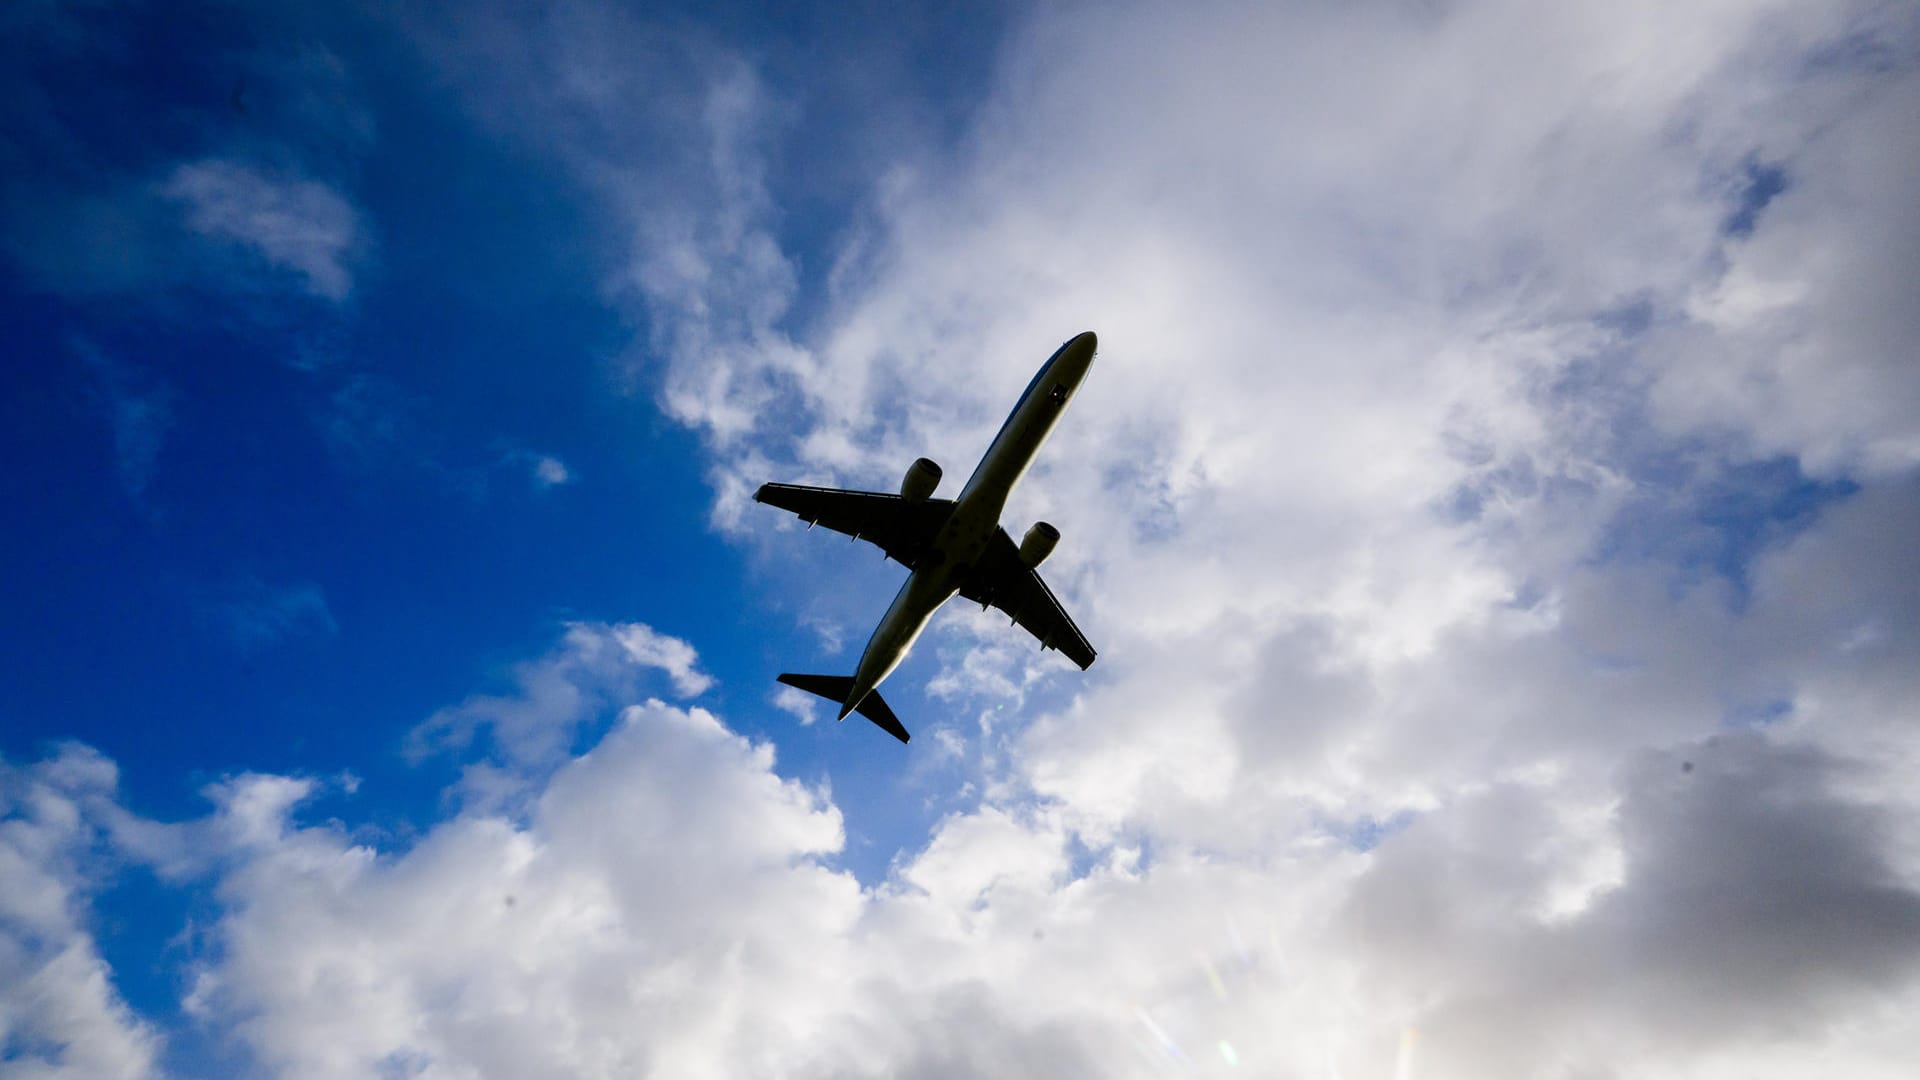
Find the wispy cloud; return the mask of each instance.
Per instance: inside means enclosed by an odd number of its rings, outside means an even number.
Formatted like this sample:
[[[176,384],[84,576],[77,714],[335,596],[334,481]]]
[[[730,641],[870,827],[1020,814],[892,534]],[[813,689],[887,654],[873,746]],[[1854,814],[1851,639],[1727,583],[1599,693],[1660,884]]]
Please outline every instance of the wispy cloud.
[[[276,173],[236,160],[209,159],[178,166],[160,187],[165,196],[181,204],[188,227],[209,240],[244,250],[268,266],[297,275],[308,293],[336,303],[346,300],[352,291],[351,261],[365,243],[358,214],[352,204],[327,185],[302,176]]]
[[[234,645],[245,653],[267,649],[293,638],[305,636],[331,636],[339,631],[322,589],[311,581],[271,584],[251,575],[242,577],[207,600],[203,607],[206,618],[226,633]]]
[[[510,766],[548,767],[561,758],[588,724],[603,720],[638,691],[645,671],[665,673],[678,697],[696,697],[712,686],[712,678],[699,669],[697,653],[690,644],[639,623],[576,623],[568,626],[559,644],[544,658],[517,665],[512,672],[513,693],[477,696],[438,712],[409,734],[409,751],[416,756],[440,750],[462,750],[483,734],[490,738],[501,759]]]
[[[174,393],[168,384],[152,375],[117,360],[83,339],[73,339],[69,344],[99,386],[112,431],[117,475],[124,492],[137,503],[145,499],[169,430],[174,424]]]
[[[535,489],[544,490],[564,486],[575,481],[575,476],[566,463],[556,456],[522,448],[516,448],[503,453],[500,464],[506,469],[524,473]]]
[[[423,50],[469,90],[468,105],[486,122],[554,157],[599,201],[622,245],[603,285],[609,300],[649,328],[621,360],[623,380],[629,387],[656,390],[666,412],[720,442],[736,441],[778,416],[769,377],[805,360],[782,326],[799,291],[798,269],[777,240],[780,212],[767,186],[766,154],[792,115],[788,104],[771,95],[754,66],[700,38],[604,5],[563,3],[536,25],[498,8],[454,31],[420,32]]]
[[[574,477],[563,461],[548,455],[538,455],[533,464],[534,479],[541,487],[552,487],[564,485],[571,482]]]

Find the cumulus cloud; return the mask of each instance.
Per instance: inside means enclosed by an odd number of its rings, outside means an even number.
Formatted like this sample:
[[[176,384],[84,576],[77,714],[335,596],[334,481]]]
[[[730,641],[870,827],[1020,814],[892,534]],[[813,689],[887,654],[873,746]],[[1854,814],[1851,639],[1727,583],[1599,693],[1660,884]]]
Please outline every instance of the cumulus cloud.
[[[648,317],[644,349],[666,410],[706,434],[721,521],[751,544],[792,539],[733,505],[761,478],[881,483],[915,455],[971,461],[1050,345],[1087,326],[1102,333],[1101,360],[1008,516],[1054,520],[1067,535],[1047,574],[1103,652],[1086,677],[1035,664],[996,621],[946,618],[926,640],[946,668],[920,712],[1012,705],[939,741],[968,744],[968,798],[874,882],[835,869],[850,815],[707,712],[646,699],[650,671],[688,698],[707,689],[692,646],[639,624],[570,626],[559,646],[418,728],[415,745],[471,761],[458,809],[411,844],[375,847],[345,825],[301,823],[310,780],[246,775],[214,787],[220,910],[189,1004],[284,1075],[434,1074],[1149,1075],[1167,1072],[1379,1076],[1901,1076],[1920,1053],[1920,802],[1911,791],[1920,611],[1906,538],[1920,528],[1910,304],[1914,219],[1898,162],[1916,131],[1913,13],[1900,5],[1632,5],[1587,11],[1490,1],[1436,6],[1042,9],[1021,25],[964,140],[903,159],[883,180],[825,282],[804,281],[777,242],[781,210],[764,134],[784,120],[776,86],[736,60],[681,49],[622,16],[567,6],[519,39],[488,21],[432,54],[476,90],[476,110],[585,177],[634,246],[609,275],[609,298]],[[642,135],[625,124],[650,79],[678,87]],[[695,150],[632,178],[663,132]],[[807,284],[824,293],[803,327],[791,312]],[[1756,167],[1784,178],[1765,200],[1749,189]]]
[[[1810,470],[1828,474],[1901,475],[1920,465],[1920,448],[1910,419],[1920,401],[1920,383],[1908,358],[1920,330],[1920,317],[1899,296],[1899,284],[1915,267],[1920,217],[1898,183],[1899,165],[1920,155],[1920,125],[1912,121],[1920,90],[1913,78],[1801,74],[1752,105],[1770,114],[1756,117],[1755,148],[1779,174],[1779,191],[1756,210],[1749,230],[1729,230],[1716,273],[1703,277],[1686,296],[1670,338],[1656,343],[1662,363],[1653,399],[1664,421],[1675,425],[1731,431],[1757,454],[1797,454]],[[1887,7],[1864,12],[1852,30],[1866,69],[1912,68],[1911,13]],[[1848,122],[1828,125],[1820,117],[1844,107]],[[1795,61],[1776,51],[1772,61],[1782,67]]]
[[[95,938],[90,896],[99,886],[108,839],[102,821],[123,819],[113,802],[118,773],[111,762],[84,747],[66,746],[35,766],[23,767],[0,761],[0,920],[0,1045],[6,1048],[0,1075],[40,1078],[137,1078],[151,1075],[162,1041],[154,1026],[133,1014],[119,993]]]
[[[1640,756],[1625,765],[1612,813],[1618,859],[1597,875],[1582,867],[1581,824],[1566,818],[1567,799],[1547,787],[1512,785],[1461,801],[1446,814],[1421,821],[1383,850],[1342,911],[1342,941],[1386,983],[1449,979],[1454,990],[1419,1022],[1427,1050],[1463,1074],[1476,1066],[1497,1074],[1528,1072],[1560,1056],[1669,1056],[1669,1061],[1717,1053],[1763,1061],[1773,1045],[1833,1045],[1830,1022],[1913,991],[1917,954],[1909,944],[1920,892],[1885,860],[1890,807],[1842,795],[1832,773],[1852,768],[1815,749],[1747,733]],[[1547,902],[1554,889],[1585,880],[1589,900],[1557,915]],[[1517,1012],[1531,1018],[1522,1032],[1510,1022]]]
[[[980,725],[989,812],[1046,806],[1001,840],[1010,858],[1046,823],[1101,852],[1204,853],[1276,892],[1309,879],[1343,900],[1299,913],[1338,922],[1425,847],[1435,877],[1405,891],[1409,905],[1447,899],[1488,936],[1414,916],[1406,933],[1467,945],[1406,973],[1361,949],[1340,960],[1290,938],[1296,964],[1397,1023],[1340,1022],[1372,1049],[1233,1041],[1241,1061],[1394,1060],[1404,1028],[1435,1073],[1741,1068],[1787,1043],[1809,1054],[1827,1020],[1910,993],[1915,963],[1902,949],[1873,971],[1811,911],[1850,904],[1801,878],[1744,885],[1781,905],[1706,913],[1670,891],[1664,845],[1697,828],[1739,851],[1710,872],[1735,890],[1767,860],[1761,805],[1705,818],[1649,817],[1633,762],[1765,724],[1743,776],[1798,826],[1835,820],[1865,848],[1841,872],[1868,952],[1892,946],[1913,891],[1912,804],[1889,779],[1913,751],[1889,731],[1913,719],[1886,656],[1912,656],[1903,560],[1865,537],[1909,533],[1914,425],[1911,309],[1876,288],[1913,277],[1916,222],[1892,158],[1915,132],[1912,13],[1883,5],[1557,11],[1483,2],[1429,9],[1160,12],[1145,7],[1039,12],[1002,56],[998,92],[951,155],[900,163],[828,284],[827,310],[793,344],[702,377],[778,395],[759,426],[712,424],[721,506],[768,474],[877,485],[915,455],[970,462],[1034,364],[1073,330],[1099,329],[1102,358],[1008,518],[1047,517],[1067,534],[1048,574],[1102,650],[1102,663],[1074,690],[1034,677],[998,627],[951,616],[921,648],[960,648],[931,690],[971,689],[1024,706],[1015,722]],[[1534,945],[1577,966],[1594,956],[1643,955],[1649,971],[1600,977],[1590,1000],[1548,974],[1518,989]],[[1738,976],[1784,943],[1783,997],[1816,1021],[1768,1029],[1780,1014]],[[1714,1011],[1635,1009],[1655,985],[1727,1000]],[[1702,941],[1682,972],[1619,933]],[[1146,1012],[1194,1061],[1193,1014]],[[1539,1018],[1540,1039],[1495,1040],[1516,1014]],[[1757,161],[1783,178],[1764,197],[1751,191]]]
[[[38,803],[64,834],[189,835],[215,885],[216,917],[199,935],[186,1009],[202,1024],[233,1035],[268,1072],[292,1077],[356,1076],[386,1068],[520,1077],[618,1070],[644,1075],[987,1076],[1015,1066],[1073,1075],[1158,1075],[1170,1068],[1224,1074],[1237,1066],[1283,1073],[1468,1077],[1602,1068],[1624,1075],[1793,1075],[1779,1063],[1845,1060],[1852,1075],[1897,1076],[1914,1048],[1899,1005],[1920,991],[1920,883],[1894,855],[1913,818],[1863,764],[1771,730],[1738,733],[1631,755],[1608,786],[1570,790],[1552,775],[1519,776],[1449,800],[1367,852],[1302,834],[1250,857],[1197,847],[1157,828],[1090,849],[1063,806],[988,805],[941,820],[926,844],[871,887],[830,865],[845,843],[844,813],[820,791],[778,776],[773,749],[738,736],[705,710],[620,702],[622,677],[612,672],[598,689],[619,720],[595,744],[542,773],[508,773],[514,814],[471,804],[402,843],[334,821],[301,820],[319,785],[309,778],[245,774],[209,786],[209,816],[173,827],[131,817],[113,800],[111,764],[77,748],[35,768],[88,798]],[[61,889],[10,891],[17,918],[61,922]],[[120,858],[160,863],[179,844],[116,840]],[[50,1020],[29,1018],[25,1037],[47,1038]]]
[[[1654,631],[1694,606],[1704,619],[1722,599],[1710,579],[1673,605],[1681,566],[1598,566],[1634,515],[1672,498],[1692,529],[1755,530],[1759,524],[1703,522],[1702,488],[1673,478],[1730,476],[1772,426],[1727,410],[1678,430],[1664,397],[1678,370],[1670,335],[1700,332],[1697,296],[1727,279],[1729,250],[1783,228],[1792,186],[1759,212],[1744,238],[1725,227],[1753,154],[1854,173],[1856,155],[1823,152],[1838,130],[1874,131],[1838,101],[1898,99],[1912,83],[1911,66],[1833,62],[1839,43],[1890,49],[1906,23],[1880,8],[1758,13],[1748,7],[1531,17],[1511,5],[1479,3],[1419,17],[1400,11],[1294,13],[1170,20],[1139,10],[1042,16],[1007,54],[1005,87],[953,161],[900,176],[877,208],[876,240],[834,278],[836,302],[792,383],[802,430],[756,449],[801,471],[863,479],[922,450],[963,462],[977,452],[1028,368],[1068,330],[1097,325],[1105,347],[1085,393],[1009,516],[1060,520],[1069,534],[1053,573],[1111,647],[1114,695],[1202,713],[1188,743],[1206,743],[1209,689],[1173,669],[1215,671],[1215,686],[1288,671],[1246,698],[1285,706],[1285,684],[1351,685],[1354,702],[1413,678],[1434,702],[1452,650],[1477,641],[1490,657],[1548,646],[1582,651],[1583,619]],[[1882,367],[1851,401],[1870,411],[1906,395],[1906,371]],[[1837,229],[1861,228],[1856,199],[1835,195],[1812,213]],[[1715,662],[1698,650],[1664,667],[1663,693]],[[1826,469],[1813,443],[1774,443],[1791,468]],[[1673,706],[1714,724],[1716,685]],[[1740,346],[1771,356],[1795,348],[1791,332]],[[1150,739],[1162,713],[1142,716],[1118,744]],[[1116,709],[1084,709],[1089,731],[1109,731]],[[1240,137],[1257,102],[1259,138]],[[1876,470],[1865,450],[1841,458]]]
[[[857,884],[813,860],[841,844],[840,814],[807,789],[773,775],[771,750],[731,734],[708,714],[654,703],[630,708],[593,751],[566,764],[539,790],[525,822],[475,815],[444,822],[404,853],[362,847],[335,828],[274,822],[272,838],[223,884],[232,912],[213,933],[218,944],[193,993],[198,1015],[233,1027],[272,1069],[289,1076],[360,1076],[398,1062],[415,1071],[540,1076],[622,1071],[642,1075],[727,1076],[724,1063],[776,1071],[815,1017],[839,1008],[819,987],[838,970],[861,899]],[[246,801],[272,778],[251,778],[224,789],[224,802]],[[284,814],[294,806],[276,793],[268,800]]]
[[[161,186],[164,195],[182,206],[188,228],[206,238],[244,250],[268,266],[297,275],[310,295],[336,303],[346,300],[353,289],[349,261],[364,241],[358,215],[352,204],[326,184],[298,175],[278,175],[241,161],[210,159],[179,165]]]

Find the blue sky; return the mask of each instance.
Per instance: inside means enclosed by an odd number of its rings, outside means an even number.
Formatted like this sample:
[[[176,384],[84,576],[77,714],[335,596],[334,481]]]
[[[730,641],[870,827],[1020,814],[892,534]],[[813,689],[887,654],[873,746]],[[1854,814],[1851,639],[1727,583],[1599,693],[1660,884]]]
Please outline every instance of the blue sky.
[[[870,5],[617,6],[19,5],[0,18],[0,461],[0,1078],[58,1076],[1329,1075],[1895,1076],[1920,1049],[1898,1017],[1920,1002],[1920,806],[1913,797],[1920,447],[1912,162],[1920,159],[1920,27],[1903,4],[1567,7],[1463,4],[1175,8],[996,4],[945,12]],[[887,686],[912,747],[776,691],[778,671],[848,671],[901,576],[870,547],[797,527],[746,498],[765,479],[888,489],[924,453],[960,483],[1036,365],[1080,329],[1101,333],[1100,363],[1006,514],[1010,531],[1044,516],[1065,535],[1045,574],[1102,655],[1084,675],[988,614],[946,611]]]
[[[393,760],[399,731],[520,657],[542,651],[565,622],[673,611],[669,633],[729,643],[702,651],[707,668],[738,680],[761,729],[771,722],[757,684],[792,632],[772,624],[743,555],[703,526],[709,501],[697,439],[649,408],[649,374],[616,372],[613,356],[647,328],[599,301],[594,209],[571,177],[502,145],[418,68],[384,62],[410,46],[390,28],[359,56],[335,55],[329,40],[370,33],[363,20],[209,8],[197,18],[134,10],[88,27],[66,54],[31,65],[37,90],[82,116],[56,134],[19,133],[19,191],[31,217],[108,212],[34,189],[58,186],[64,164],[83,188],[138,190],[182,160],[237,145],[343,178],[355,225],[337,256],[344,295],[240,244],[181,230],[172,206],[132,206],[159,253],[129,270],[116,233],[70,258],[73,274],[134,273],[139,287],[103,280],[51,296],[29,267],[9,266],[8,312],[17,364],[10,458],[39,465],[13,475],[11,497],[36,527],[18,532],[8,642],[23,660],[7,672],[17,745],[69,736],[160,767],[127,783],[168,812],[185,812],[196,797],[177,777],[245,768],[413,772]],[[792,230],[804,240],[837,228],[827,197],[804,187],[847,183],[816,148],[826,130],[786,132],[802,191]],[[952,94],[985,62],[959,40],[918,90]],[[352,88],[300,86],[279,52],[313,41],[323,84],[353,64]],[[670,30],[667,51],[697,54],[726,24]],[[751,47],[777,69],[799,45],[764,28]],[[834,95],[829,77],[799,81],[789,94]],[[73,701],[71,687],[92,681],[104,692]],[[803,18],[793,33],[838,37]]]

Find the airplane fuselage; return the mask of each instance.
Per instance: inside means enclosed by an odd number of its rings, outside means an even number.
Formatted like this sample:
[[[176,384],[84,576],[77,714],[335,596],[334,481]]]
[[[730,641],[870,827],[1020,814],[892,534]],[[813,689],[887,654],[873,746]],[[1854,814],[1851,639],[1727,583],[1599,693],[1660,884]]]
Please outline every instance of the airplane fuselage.
[[[926,554],[919,559],[868,642],[855,673],[852,688],[839,713],[843,719],[897,667],[940,606],[955,595],[993,537],[1011,490],[1027,470],[1090,367],[1098,340],[1087,331],[1066,342],[1041,366],[965,485]]]

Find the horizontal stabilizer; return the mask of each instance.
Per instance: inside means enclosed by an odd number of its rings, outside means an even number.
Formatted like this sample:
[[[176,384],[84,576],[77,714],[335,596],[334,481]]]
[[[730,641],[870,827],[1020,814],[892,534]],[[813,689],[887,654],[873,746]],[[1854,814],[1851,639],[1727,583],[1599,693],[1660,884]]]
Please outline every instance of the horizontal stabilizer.
[[[818,675],[783,673],[777,677],[777,681],[834,702],[838,705],[843,704],[855,681],[849,676]],[[910,735],[897,719],[878,691],[874,690],[868,693],[855,710],[904,744],[910,742]]]

